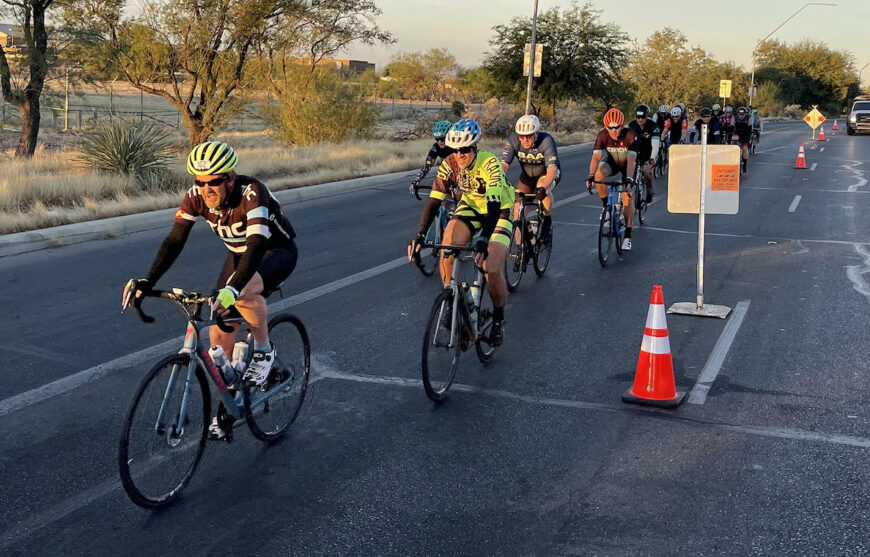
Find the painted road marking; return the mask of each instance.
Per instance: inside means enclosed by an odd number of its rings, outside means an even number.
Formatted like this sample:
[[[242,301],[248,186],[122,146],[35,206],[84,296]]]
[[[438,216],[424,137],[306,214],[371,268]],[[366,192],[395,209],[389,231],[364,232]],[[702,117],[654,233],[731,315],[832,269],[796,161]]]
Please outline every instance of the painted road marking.
[[[788,209],[788,212],[793,213],[794,213],[800,202],[802,198],[802,196],[800,195],[796,195]]]
[[[811,164],[810,170],[813,171],[816,169],[818,163],[815,162]]]
[[[852,282],[854,290],[863,296],[870,302],[870,272],[870,253],[865,246],[858,244],[854,244],[855,249],[859,256],[863,259],[863,263],[859,265],[847,266],[846,271],[847,278]],[[868,277],[865,280],[865,275]]]
[[[824,152],[825,148],[826,147],[821,147],[819,150],[820,154],[822,152]]]
[[[688,398],[688,404],[705,404],[708,393],[716,378],[744,319],[751,302],[747,300],[738,303],[715,345],[697,381]]]
[[[818,146],[817,142],[816,144],[815,142],[810,148],[811,150],[815,150]]]

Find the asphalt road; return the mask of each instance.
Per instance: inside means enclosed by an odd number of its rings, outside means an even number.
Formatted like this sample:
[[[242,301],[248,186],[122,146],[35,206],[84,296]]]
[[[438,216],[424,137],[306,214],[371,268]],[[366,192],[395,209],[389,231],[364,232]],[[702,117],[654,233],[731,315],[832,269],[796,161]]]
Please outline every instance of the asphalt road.
[[[397,180],[371,189],[286,206],[299,236],[300,262],[285,295],[320,294],[292,307],[312,334],[314,380],[304,412],[285,439],[267,448],[240,429],[233,444],[210,443],[199,470],[177,504],[162,512],[146,512],[128,501],[117,478],[117,442],[124,414],[139,379],[162,351],[148,348],[181,337],[184,325],[171,308],[151,304],[159,323],[147,326],[117,311],[124,280],[144,273],[166,229],[0,259],[0,304],[6,317],[0,349],[7,370],[0,378],[0,551],[5,555],[196,555],[226,553],[269,555],[870,555],[870,420],[867,351],[870,314],[870,188],[861,168],[870,157],[870,138],[829,134],[827,143],[811,142],[805,124],[771,124],[740,185],[740,212],[733,216],[712,215],[707,218],[705,294],[709,303],[748,308],[730,344],[722,342],[737,322],[669,314],[668,323],[678,389],[692,391],[704,369],[719,369],[704,404],[685,403],[673,412],[624,405],[619,398],[633,380],[652,285],[663,284],[666,305],[695,297],[697,217],[667,213],[667,186],[660,180],[646,226],[635,228],[633,251],[603,270],[594,254],[600,204],[583,193],[590,148],[565,156],[559,199],[575,199],[556,208],[554,257],[544,278],[527,277],[508,302],[506,343],[485,368],[467,352],[448,403],[434,407],[420,385],[420,344],[426,315],[439,289],[437,281],[397,262],[418,220],[420,205]],[[212,286],[225,249],[205,225],[197,226],[180,260],[161,284],[204,290]],[[806,141],[809,170],[793,169],[798,142]]]

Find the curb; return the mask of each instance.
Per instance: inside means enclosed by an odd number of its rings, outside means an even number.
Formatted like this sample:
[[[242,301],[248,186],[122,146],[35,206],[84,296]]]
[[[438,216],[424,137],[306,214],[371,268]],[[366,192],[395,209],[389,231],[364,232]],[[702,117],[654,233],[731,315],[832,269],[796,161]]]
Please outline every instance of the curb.
[[[172,208],[64,225],[43,229],[10,234],[0,236],[0,257],[4,257],[91,241],[112,238],[128,234],[166,227],[171,221],[176,209]],[[334,196],[377,187],[390,180],[416,175],[417,169],[385,174],[299,187],[273,192],[278,201],[283,204]],[[588,142],[566,146],[559,150],[563,153],[572,153],[592,144]]]

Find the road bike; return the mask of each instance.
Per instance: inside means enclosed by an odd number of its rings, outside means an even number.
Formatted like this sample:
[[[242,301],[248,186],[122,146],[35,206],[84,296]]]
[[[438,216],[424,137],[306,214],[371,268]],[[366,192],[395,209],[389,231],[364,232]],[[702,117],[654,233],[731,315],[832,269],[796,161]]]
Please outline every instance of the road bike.
[[[623,212],[623,196],[626,192],[625,187],[621,182],[612,182],[595,181],[591,183],[606,185],[608,189],[607,205],[601,210],[598,235],[598,258],[602,267],[606,266],[615,244],[617,254],[623,254],[622,243],[626,230]]]
[[[434,402],[442,402],[447,396],[448,391],[456,376],[460,355],[473,344],[479,360],[484,363],[489,362],[496,349],[488,341],[493,322],[492,304],[486,291],[486,273],[477,266],[474,283],[469,284],[460,280],[460,263],[472,259],[470,246],[457,246],[440,244],[432,247],[441,250],[444,257],[454,257],[450,282],[438,295],[429,314],[422,346],[422,380],[426,396]]]
[[[656,165],[654,168],[654,176],[661,177],[665,175],[668,162],[668,143],[666,139],[661,142],[659,151],[656,160]]]
[[[758,130],[753,129],[750,136],[749,149],[749,154],[754,156],[760,138]]]
[[[649,204],[646,200],[649,187],[647,180],[642,170],[643,165],[637,164],[635,170],[634,200],[635,214],[640,225],[644,225]]]
[[[176,354],[171,354],[158,361],[141,380],[126,415],[119,442],[118,463],[123,486],[130,499],[139,506],[152,509],[164,507],[175,500],[191,479],[202,457],[211,421],[211,395],[208,379],[215,385],[220,403],[216,418],[228,436],[224,440],[231,441],[233,426],[243,419],[254,436],[263,442],[272,442],[280,438],[297,418],[306,394],[310,371],[310,344],[306,328],[296,316],[286,312],[273,316],[268,323],[269,336],[276,353],[270,375],[260,387],[241,381],[242,372],[230,374],[216,365],[202,339],[202,329],[212,324],[201,317],[202,307],[211,304],[212,296],[174,288],[170,290],[151,290],[131,301],[142,322],[153,323],[154,318],[144,313],[140,305],[147,296],[171,300],[188,321],[182,349]],[[244,322],[242,317],[232,313],[225,320],[214,314],[214,323],[228,334],[235,330],[228,324]],[[248,348],[243,355],[244,371],[253,356],[253,339],[249,330],[246,339]]]
[[[548,266],[552,252],[552,226],[546,238],[543,233],[543,226],[544,214],[543,201],[536,199],[535,194],[525,194],[518,191],[517,196],[521,202],[521,206],[519,218],[513,222],[513,231],[506,260],[506,273],[507,285],[510,292],[516,291],[530,260],[533,262],[533,267],[537,276],[543,276]],[[534,212],[531,216],[527,215],[527,207],[534,207]]]
[[[449,195],[440,205],[436,216],[424,236],[424,242],[427,244],[438,244],[442,241],[444,232],[455,211],[456,201]],[[430,248],[423,248],[412,254],[412,259],[415,264],[425,276],[431,276],[438,267],[440,259],[440,251]],[[420,201],[419,190],[431,189],[431,186],[419,186],[413,189],[415,197]]]

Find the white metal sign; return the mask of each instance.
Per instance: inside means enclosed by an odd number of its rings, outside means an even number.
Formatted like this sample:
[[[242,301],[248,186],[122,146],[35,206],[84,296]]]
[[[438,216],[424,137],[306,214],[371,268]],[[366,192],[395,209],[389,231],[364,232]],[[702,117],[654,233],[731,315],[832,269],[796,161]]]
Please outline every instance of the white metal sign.
[[[705,210],[706,214],[736,214],[739,208],[740,149],[737,145],[707,145]],[[674,145],[669,149],[668,176],[668,211],[672,213],[698,214],[700,209],[700,194],[702,149],[701,145]]]

